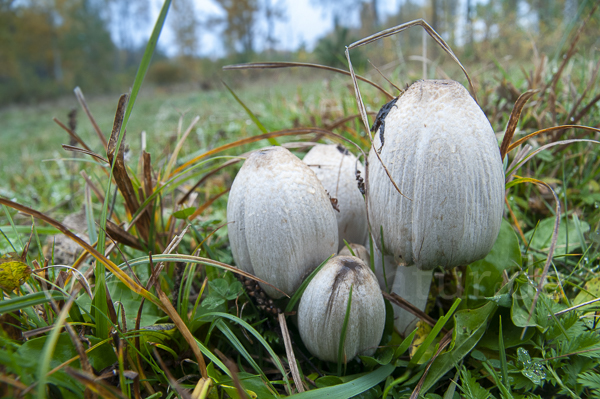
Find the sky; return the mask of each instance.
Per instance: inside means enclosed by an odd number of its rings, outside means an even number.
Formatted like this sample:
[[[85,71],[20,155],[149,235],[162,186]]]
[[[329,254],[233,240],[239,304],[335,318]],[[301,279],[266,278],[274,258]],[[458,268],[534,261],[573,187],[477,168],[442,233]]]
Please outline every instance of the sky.
[[[308,50],[312,50],[317,41],[333,29],[333,21],[330,13],[314,4],[313,0],[271,0],[275,4],[279,4],[286,14],[282,20],[278,20],[275,26],[275,36],[278,41],[277,50],[295,50],[304,44]],[[220,57],[224,55],[222,43],[217,35],[204,32],[201,37],[200,46],[200,56]],[[195,0],[196,11],[199,18],[204,19],[210,15],[222,15],[223,13],[219,6],[211,0]],[[167,20],[160,39],[158,45],[168,55],[175,55],[176,50],[172,44],[174,39]],[[153,0],[153,7],[148,26],[139,31],[139,42],[145,42],[150,34],[153,24],[157,17],[163,2],[162,0]],[[380,0],[380,14],[388,15],[397,10],[402,0]],[[358,10],[347,17],[343,22],[345,26],[358,26],[359,22]],[[257,46],[261,45],[262,40],[257,40]],[[265,33],[266,29],[263,25],[261,30]]]

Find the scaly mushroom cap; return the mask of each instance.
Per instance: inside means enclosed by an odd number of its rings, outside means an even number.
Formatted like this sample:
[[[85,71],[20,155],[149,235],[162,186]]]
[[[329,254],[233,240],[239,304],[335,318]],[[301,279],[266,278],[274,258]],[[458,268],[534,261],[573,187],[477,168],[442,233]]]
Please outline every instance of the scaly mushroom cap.
[[[234,260],[239,268],[255,275],[290,295],[298,288],[304,276],[337,251],[338,245],[337,225],[333,207],[322,185],[310,168],[284,147],[268,147],[252,153],[247,159],[234,180],[229,196],[227,211],[229,237]],[[272,298],[280,298],[284,294],[262,283],[262,288]]]
[[[331,197],[336,198],[340,212],[336,212],[339,236],[339,250],[344,246],[344,240],[350,243],[363,243],[367,237],[367,218],[364,198],[358,189],[355,171],[357,167],[364,177],[364,168],[354,155],[342,146],[333,144],[329,145],[317,144],[305,156],[303,160],[315,173]]]
[[[337,362],[340,338],[347,309],[350,287],[352,286],[352,299],[344,346],[344,361],[350,361],[357,355],[373,355],[381,339],[385,323],[385,306],[382,294],[375,276],[368,266],[361,259],[351,256],[336,256],[329,261],[310,282],[301,298],[298,311],[298,326],[303,343],[312,354],[325,361]]]
[[[504,192],[504,173],[496,138],[488,120],[480,108],[462,85],[450,80],[416,81],[401,95],[384,120],[384,144],[382,149],[378,131],[369,155],[369,216],[375,243],[380,246],[380,225],[383,229],[386,252],[394,255],[398,263],[413,264],[424,270],[430,270],[439,265],[448,268],[470,263],[484,257],[491,249],[498,235],[502,219]],[[374,152],[381,148],[380,156],[400,190],[408,199],[401,196],[394,188]]]

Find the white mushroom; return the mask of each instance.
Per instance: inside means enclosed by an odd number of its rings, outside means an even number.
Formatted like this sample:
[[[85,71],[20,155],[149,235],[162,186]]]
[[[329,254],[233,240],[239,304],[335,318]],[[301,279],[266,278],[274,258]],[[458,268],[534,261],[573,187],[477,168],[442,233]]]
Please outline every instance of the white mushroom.
[[[369,218],[376,245],[381,246],[380,230],[384,236],[385,252],[394,256],[397,262],[414,267],[397,272],[392,290],[413,304],[417,302],[426,303],[433,269],[438,266],[449,268],[470,263],[484,257],[491,249],[498,235],[502,219],[504,194],[504,175],[497,142],[493,129],[481,109],[462,85],[450,80],[415,81],[398,99],[384,119],[383,142],[378,131],[369,155]],[[395,326],[403,334],[415,318],[406,315],[396,319]],[[405,197],[396,191],[374,152],[379,150],[381,159]]]
[[[367,218],[364,198],[358,189],[355,172],[357,168],[364,176],[364,168],[354,155],[342,146],[333,144],[329,145],[317,144],[305,156],[303,160],[315,173],[331,197],[336,198],[339,210],[336,214],[338,224],[339,240],[339,250],[344,246],[344,240],[350,243],[364,243],[367,236]]]
[[[346,314],[350,290],[352,286],[352,296],[350,310],[343,349],[343,362],[351,361],[356,355],[372,355],[380,342],[385,324],[385,304],[375,276],[366,264],[358,258],[351,256],[335,256],[314,277],[307,287],[301,298],[298,311],[298,327],[303,343],[312,354],[322,360],[337,362],[340,339]]]
[[[254,152],[247,158],[232,184],[227,207],[228,230],[232,252],[236,265],[241,269],[251,273],[271,284],[289,295],[293,294],[305,276],[331,255],[337,252],[338,236],[335,212],[324,188],[311,169],[288,150],[281,147],[269,147]],[[262,283],[262,287],[272,298],[280,298],[284,294]]]

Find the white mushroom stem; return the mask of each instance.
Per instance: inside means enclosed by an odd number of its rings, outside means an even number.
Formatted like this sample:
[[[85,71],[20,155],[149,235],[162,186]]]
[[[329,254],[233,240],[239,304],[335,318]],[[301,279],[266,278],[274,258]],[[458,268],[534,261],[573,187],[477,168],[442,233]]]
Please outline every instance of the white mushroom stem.
[[[431,282],[432,280],[433,270],[420,270],[417,266],[409,267],[397,266],[392,292],[409,302],[424,312],[427,303]],[[394,305],[394,325],[398,332],[404,336],[410,333],[414,329],[419,318],[406,310]]]

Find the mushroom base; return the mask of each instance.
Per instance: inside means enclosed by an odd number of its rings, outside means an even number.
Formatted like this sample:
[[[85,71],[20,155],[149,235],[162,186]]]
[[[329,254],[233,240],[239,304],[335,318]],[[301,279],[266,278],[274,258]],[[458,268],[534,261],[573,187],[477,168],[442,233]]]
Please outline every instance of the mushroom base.
[[[409,267],[398,266],[396,270],[392,291],[424,312],[427,302],[432,279],[433,270],[424,271],[415,266]],[[410,333],[414,329],[419,318],[416,317],[411,313],[393,304],[394,312],[394,325],[396,329],[401,335],[405,336]]]

